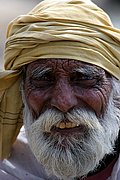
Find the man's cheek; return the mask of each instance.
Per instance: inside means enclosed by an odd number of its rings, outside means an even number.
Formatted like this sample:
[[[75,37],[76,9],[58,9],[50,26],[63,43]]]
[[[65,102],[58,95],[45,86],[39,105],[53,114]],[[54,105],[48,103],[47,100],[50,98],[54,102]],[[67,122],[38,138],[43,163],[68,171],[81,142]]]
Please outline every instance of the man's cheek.
[[[78,99],[79,105],[78,107],[86,108],[86,109],[94,111],[98,118],[99,116],[100,118],[100,116],[103,112],[103,105],[105,105],[105,100],[102,93],[99,90],[95,89],[88,89],[80,90],[82,89],[77,89],[76,91],[76,95]],[[104,107],[105,109],[105,106]]]
[[[50,93],[47,92],[34,89],[35,90],[30,90],[26,91],[28,90],[24,91],[26,92],[25,94],[26,98],[26,102],[31,112],[34,119],[37,119],[47,108],[51,108],[50,107],[49,103],[50,105],[49,99]],[[28,93],[29,91],[29,95]]]

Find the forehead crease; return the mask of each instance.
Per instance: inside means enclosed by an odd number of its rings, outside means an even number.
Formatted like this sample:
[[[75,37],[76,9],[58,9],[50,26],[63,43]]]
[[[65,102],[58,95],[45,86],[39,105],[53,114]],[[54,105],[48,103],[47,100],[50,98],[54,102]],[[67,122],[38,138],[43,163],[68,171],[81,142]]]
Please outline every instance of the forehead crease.
[[[74,66],[77,62],[75,60],[61,59],[43,59],[36,61],[28,65],[28,69],[30,70],[39,69],[39,68],[41,69],[45,68],[43,69],[47,68],[50,68],[54,70],[55,69],[63,69],[70,66]]]
[[[77,71],[83,73],[81,72],[88,73],[98,73],[103,72],[103,69],[100,68],[94,65],[91,65],[77,60],[69,59],[43,59],[36,61],[32,63],[29,65],[28,66],[30,70],[36,69],[40,69],[38,70],[40,71],[44,69],[49,68],[53,70],[61,70],[59,69],[67,70],[72,72],[73,71]]]

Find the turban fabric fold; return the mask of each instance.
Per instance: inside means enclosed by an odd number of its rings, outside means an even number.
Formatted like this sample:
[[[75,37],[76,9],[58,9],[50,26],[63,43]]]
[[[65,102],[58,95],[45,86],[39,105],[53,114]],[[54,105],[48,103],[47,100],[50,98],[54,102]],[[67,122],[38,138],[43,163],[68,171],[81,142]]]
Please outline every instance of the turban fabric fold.
[[[5,53],[4,57],[5,61],[5,70],[0,72],[0,159],[6,158],[10,155],[11,147],[17,136],[22,125],[22,114],[23,106],[20,89],[20,85],[22,77],[22,70],[23,66],[37,60],[45,58],[61,58],[73,59],[92,64],[96,65],[102,68],[115,77],[120,80],[120,30],[114,28],[107,14],[93,3],[89,0],[45,0],[39,4],[31,11],[27,15],[23,15],[18,17],[9,24],[7,34],[7,39],[5,49]]]

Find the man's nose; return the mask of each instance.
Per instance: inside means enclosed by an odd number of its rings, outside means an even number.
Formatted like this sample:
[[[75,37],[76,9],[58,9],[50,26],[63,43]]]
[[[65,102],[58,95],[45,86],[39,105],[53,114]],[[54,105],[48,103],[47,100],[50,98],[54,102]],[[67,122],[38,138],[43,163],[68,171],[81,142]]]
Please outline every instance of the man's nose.
[[[55,87],[54,91],[52,95],[51,104],[52,107],[54,107],[63,112],[67,112],[72,109],[77,105],[77,99],[74,93],[73,89],[69,83],[70,82],[64,81],[66,82],[62,81],[58,83]]]

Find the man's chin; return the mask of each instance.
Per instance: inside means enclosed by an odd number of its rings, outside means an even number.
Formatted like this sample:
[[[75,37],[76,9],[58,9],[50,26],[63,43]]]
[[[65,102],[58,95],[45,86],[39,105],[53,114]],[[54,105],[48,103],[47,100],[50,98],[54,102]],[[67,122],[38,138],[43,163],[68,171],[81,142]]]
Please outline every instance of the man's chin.
[[[40,143],[36,143],[38,142],[38,140],[33,138],[31,143],[31,139],[30,142],[29,140],[30,146],[37,160],[45,167],[46,171],[49,175],[54,175],[59,178],[62,179],[68,179],[70,180],[76,177],[84,177],[90,172],[94,170],[98,165],[100,160],[102,160],[104,156],[104,153],[101,154],[102,150],[101,150],[99,142],[91,142],[80,137],[72,136],[68,138],[64,138],[60,136],[53,138],[53,136],[48,138],[48,136],[41,135],[41,139],[39,136],[38,138]],[[34,142],[34,148],[33,145],[33,140]]]

